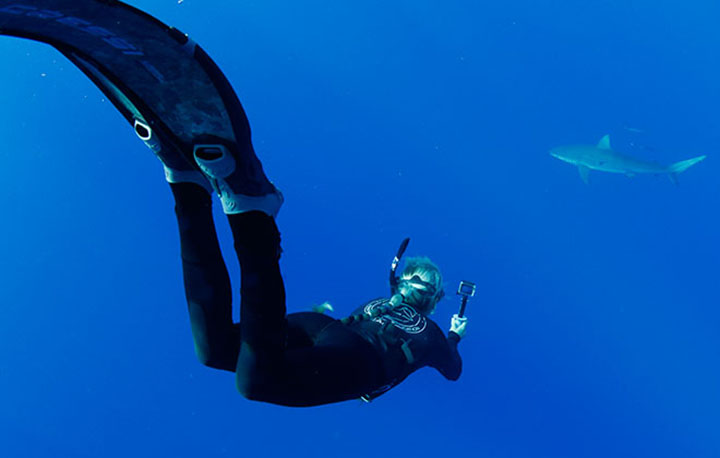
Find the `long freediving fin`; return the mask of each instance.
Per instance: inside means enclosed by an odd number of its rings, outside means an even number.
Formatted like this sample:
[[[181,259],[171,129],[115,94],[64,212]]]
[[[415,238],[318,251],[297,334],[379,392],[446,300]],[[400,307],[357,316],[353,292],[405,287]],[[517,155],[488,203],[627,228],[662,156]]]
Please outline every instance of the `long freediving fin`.
[[[193,162],[193,146],[199,143],[220,143],[231,149],[248,149],[249,127],[243,108],[230,84],[217,66],[202,48],[180,31],[133,7],[117,0],[34,0],[30,1],[0,0],[0,34],[24,38],[49,44],[57,49],[86,74],[108,97],[132,126],[138,118],[152,128],[166,146],[179,150],[188,161]]]

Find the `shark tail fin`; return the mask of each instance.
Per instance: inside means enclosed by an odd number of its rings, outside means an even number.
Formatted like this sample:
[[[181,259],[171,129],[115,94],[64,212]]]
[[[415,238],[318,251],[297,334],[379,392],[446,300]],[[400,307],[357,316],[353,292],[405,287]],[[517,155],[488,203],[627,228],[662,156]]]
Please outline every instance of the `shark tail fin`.
[[[678,185],[678,179],[677,175],[682,172],[686,170],[690,167],[706,158],[707,156],[704,155],[686,160],[680,161],[670,165],[668,168],[668,173],[671,181],[676,185]]]

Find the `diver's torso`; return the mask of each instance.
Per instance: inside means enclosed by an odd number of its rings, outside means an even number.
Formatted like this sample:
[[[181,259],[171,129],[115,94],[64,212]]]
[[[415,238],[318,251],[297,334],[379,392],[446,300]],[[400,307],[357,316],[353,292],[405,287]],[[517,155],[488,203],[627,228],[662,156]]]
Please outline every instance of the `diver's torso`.
[[[445,338],[442,332],[436,324],[409,305],[401,304],[386,314],[364,321],[357,321],[348,325],[352,329],[373,345],[381,357],[388,381],[394,385],[401,381],[414,371],[429,364],[432,355],[440,345],[444,344]],[[375,309],[384,305],[390,300],[386,298],[378,298],[355,310],[353,314],[370,313]]]

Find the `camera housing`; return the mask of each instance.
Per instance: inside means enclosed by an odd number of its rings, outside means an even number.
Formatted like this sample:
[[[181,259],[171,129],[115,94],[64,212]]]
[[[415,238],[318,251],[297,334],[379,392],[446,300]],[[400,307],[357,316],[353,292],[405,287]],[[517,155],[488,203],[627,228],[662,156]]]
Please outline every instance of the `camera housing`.
[[[457,294],[466,297],[474,297],[476,290],[476,284],[464,280],[460,282],[458,287]]]

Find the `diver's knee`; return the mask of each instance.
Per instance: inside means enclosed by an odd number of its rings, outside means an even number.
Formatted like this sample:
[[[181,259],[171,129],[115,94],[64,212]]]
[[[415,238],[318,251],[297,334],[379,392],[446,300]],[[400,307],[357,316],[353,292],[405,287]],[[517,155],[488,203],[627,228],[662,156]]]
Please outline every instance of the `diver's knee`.
[[[202,350],[196,347],[196,356],[199,362],[203,365],[210,368],[234,372],[235,370],[235,361],[228,361],[228,358],[223,356],[214,354],[208,350]]]
[[[235,383],[237,391],[246,399],[254,401],[272,402],[273,397],[272,393],[277,391],[280,381],[275,373],[271,368],[258,365],[256,361],[251,358],[247,359],[241,356],[238,361],[235,372]]]
[[[197,354],[197,358],[200,363],[204,366],[212,368],[218,368],[217,365],[218,367],[217,361],[213,360],[209,355],[203,354]]]
[[[236,389],[246,399],[254,401],[263,401],[264,399],[262,388],[262,384],[255,380],[250,375],[239,370],[236,374]]]
[[[194,349],[197,358],[199,362],[205,366],[211,367],[212,361],[212,355],[209,349],[209,345],[200,345],[196,339]]]
[[[257,394],[251,387],[251,386],[238,378],[236,381],[236,388],[239,394],[245,398],[249,400],[257,400]]]
[[[198,355],[198,359],[200,363],[204,366],[211,368],[218,369],[222,369],[221,365],[218,361],[213,359],[207,355]]]

